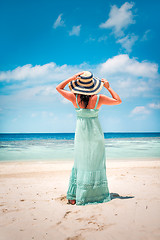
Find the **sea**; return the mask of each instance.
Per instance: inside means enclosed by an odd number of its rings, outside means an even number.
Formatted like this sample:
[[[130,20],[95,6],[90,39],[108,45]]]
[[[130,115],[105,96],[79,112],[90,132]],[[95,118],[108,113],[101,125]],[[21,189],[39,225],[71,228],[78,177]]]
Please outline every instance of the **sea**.
[[[0,133],[0,162],[21,161],[74,161],[74,141],[75,133]],[[105,142],[106,160],[111,161],[128,161],[135,160],[133,161],[149,160],[160,160],[160,132],[109,132],[105,132],[104,135]]]

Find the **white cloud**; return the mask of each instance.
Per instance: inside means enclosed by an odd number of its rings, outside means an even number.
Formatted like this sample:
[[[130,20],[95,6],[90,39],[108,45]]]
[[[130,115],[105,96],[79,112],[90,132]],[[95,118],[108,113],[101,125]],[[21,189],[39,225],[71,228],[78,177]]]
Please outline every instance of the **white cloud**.
[[[70,36],[73,35],[79,36],[81,27],[81,25],[77,25],[79,26],[73,26],[71,31],[69,33]]]
[[[110,75],[117,74],[121,73],[139,77],[155,78],[157,75],[158,69],[158,65],[154,63],[150,63],[149,61],[144,61],[140,62],[134,58],[128,58],[130,57],[126,54],[123,54],[115,56],[112,58],[108,59],[105,63],[99,64],[99,70],[101,74],[106,74]]]
[[[160,84],[158,70],[158,64],[149,62],[150,61],[143,61],[141,62],[134,58],[129,58],[128,54],[122,54],[109,59],[105,62],[97,66],[97,71],[96,73],[101,77],[108,79],[109,82],[113,88],[114,90],[115,88],[122,98],[122,102],[124,98],[136,97],[139,96],[144,97],[151,96],[151,97],[155,95],[155,89],[157,92],[159,88],[160,90]]]
[[[20,66],[13,70],[5,71],[1,71],[0,74],[0,81],[1,81],[8,80],[6,81],[15,80],[20,80],[20,81],[24,80],[28,78],[32,78],[33,79],[44,76],[48,73],[49,73],[51,69],[57,68],[56,64],[52,62],[41,66],[40,65],[36,65],[34,68],[31,64],[27,64],[21,67],[22,66]]]
[[[85,42],[93,42],[97,41],[100,42],[104,41],[105,42],[106,41],[108,37],[107,36],[103,36],[99,37],[96,39],[95,37],[89,36],[90,37],[86,39]]]
[[[96,39],[90,36],[89,38],[84,41],[86,42],[92,42],[96,40]]]
[[[55,28],[62,26],[60,27],[65,26],[64,21],[62,19],[62,15],[64,14],[61,13],[56,20],[53,25],[53,28],[57,29]]]
[[[132,51],[132,48],[135,43],[138,39],[138,38],[139,37],[134,34],[129,34],[123,38],[120,39],[116,41],[116,43],[120,43],[125,50],[126,48],[126,50],[128,53]]]
[[[149,33],[152,31],[149,29],[147,30],[146,30],[141,40],[142,41],[147,41],[148,39]]]
[[[95,37],[89,36],[89,38],[84,41],[87,42],[92,42],[96,41],[100,42],[104,41],[105,42],[106,41],[108,37],[106,36],[102,36],[96,39]]]
[[[160,109],[160,103],[149,103],[151,104],[147,104],[146,106],[138,106],[134,108],[131,112],[129,116],[131,117],[135,116],[139,116],[139,115],[143,116],[147,115],[151,113],[151,109]]]
[[[64,80],[72,76],[76,73],[81,71],[88,70],[94,73],[95,76],[106,78],[114,89],[117,91],[122,99],[129,97],[146,96],[154,94],[156,89],[156,93],[160,87],[158,71],[158,65],[154,63],[148,61],[144,61],[140,62],[135,58],[130,58],[127,54],[123,54],[112,57],[105,62],[93,66],[85,63],[78,65],[65,65],[59,66],[52,62],[41,66],[39,65],[33,66],[30,64],[19,67],[10,71],[4,71],[0,72],[0,77],[1,81],[5,81],[9,83],[2,88],[1,87],[1,92],[4,92],[4,96],[1,96],[1,101],[7,101],[8,97],[12,98],[11,102],[16,101],[20,101],[23,99],[28,101],[32,101],[36,102],[41,101],[41,105],[44,101],[48,101],[52,102],[54,98],[56,100],[53,102],[61,101],[61,97],[56,90],[56,87],[59,82]],[[16,79],[20,82],[17,84]],[[7,96],[7,91],[10,96]],[[65,103],[66,99],[62,101]]]
[[[144,115],[145,113],[145,115],[150,113],[150,111],[144,106],[139,106],[135,107],[131,112],[131,115],[130,116],[136,115],[139,114],[137,115],[142,114]]]
[[[124,34],[124,29],[126,29],[130,24],[134,24],[135,22],[136,21],[132,18],[134,17],[131,10],[134,4],[126,2],[119,8],[115,5],[112,6],[109,15],[109,19],[104,23],[102,23],[98,26],[101,28],[111,28],[116,36],[123,36]]]
[[[28,89],[27,88],[28,94],[35,96],[36,94],[36,96],[41,95],[45,96],[52,95],[58,92],[56,91],[55,86],[52,85],[48,86],[49,85],[45,86],[38,86],[34,88]],[[24,94],[27,95],[27,93]]]
[[[102,36],[98,38],[98,42],[106,41],[108,37],[106,36]]]
[[[23,66],[20,66],[12,70],[4,71],[0,71],[0,81],[13,82],[13,80],[16,81],[23,81],[26,83],[24,84],[30,83],[34,86],[34,83],[38,84],[58,81],[60,80],[64,80],[65,78],[70,76],[76,72],[78,72],[80,68],[84,68],[86,64],[84,63],[80,65],[76,66],[77,65],[71,66],[65,64],[61,66],[56,65],[56,63],[52,62],[47,64],[41,65],[32,66],[32,64],[28,64]]]
[[[153,109],[160,109],[160,103],[150,103],[148,106]]]
[[[33,112],[31,115],[32,119],[33,118],[37,116],[37,113]]]
[[[33,66],[30,64],[25,65],[21,67],[18,67],[12,70],[6,71],[0,71],[0,81],[12,82],[12,80],[16,81],[16,80],[20,81],[31,82],[35,82],[37,85],[42,83],[47,84],[50,82],[57,82],[61,80],[64,80],[79,71],[87,69],[93,70],[93,72],[97,72],[98,74],[111,76],[112,75],[126,74],[132,76],[152,78],[156,78],[158,71],[158,64],[149,62],[150,61],[144,61],[140,62],[135,58],[129,58],[128,54],[122,54],[109,58],[106,62],[98,64],[94,66],[89,65],[85,63],[78,65],[72,65],[72,66],[65,64],[61,66],[55,65],[57,64],[53,62],[46,64]],[[45,91],[53,91],[50,85],[48,86],[46,85]],[[42,89],[40,88],[37,90],[44,90],[43,86]]]

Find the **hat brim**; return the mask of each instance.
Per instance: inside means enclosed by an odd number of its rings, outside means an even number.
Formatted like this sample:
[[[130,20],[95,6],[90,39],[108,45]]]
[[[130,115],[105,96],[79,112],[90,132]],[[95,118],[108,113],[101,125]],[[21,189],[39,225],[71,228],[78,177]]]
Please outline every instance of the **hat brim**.
[[[93,78],[94,82],[95,83],[90,86],[89,85],[91,84],[89,84],[85,86],[85,84],[82,85],[78,80],[75,80],[68,83],[69,88],[73,93],[87,95],[92,95],[96,94],[100,92],[104,84],[105,83],[101,81],[101,80],[97,78]]]

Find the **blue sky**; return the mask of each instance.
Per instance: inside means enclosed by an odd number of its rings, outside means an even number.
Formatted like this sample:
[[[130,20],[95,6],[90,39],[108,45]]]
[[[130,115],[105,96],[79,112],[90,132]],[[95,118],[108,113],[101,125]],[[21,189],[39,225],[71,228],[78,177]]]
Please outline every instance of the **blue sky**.
[[[159,43],[160,35],[159,30],[160,20],[159,16],[160,2],[156,0],[127,1],[115,0],[105,1],[101,0],[89,1],[37,1],[11,1],[7,0],[0,3],[0,22],[1,26],[0,49],[0,132],[74,132],[76,125],[76,115],[75,110],[71,102],[63,98],[55,89],[57,84],[80,71],[87,70],[92,71],[94,75],[108,80],[112,89],[118,93],[122,100],[122,104],[114,106],[103,105],[99,112],[99,119],[104,132],[150,132],[160,131],[159,119],[160,111],[160,105],[159,50]],[[107,90],[103,89],[100,93],[112,97]],[[69,90],[67,85],[65,90]]]

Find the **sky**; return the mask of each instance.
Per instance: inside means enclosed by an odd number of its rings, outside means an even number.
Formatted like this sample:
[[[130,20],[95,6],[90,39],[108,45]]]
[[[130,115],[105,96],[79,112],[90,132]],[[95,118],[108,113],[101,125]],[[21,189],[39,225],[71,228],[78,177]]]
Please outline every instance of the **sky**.
[[[160,1],[154,0],[129,1],[115,0],[106,1],[102,0],[85,0],[77,1],[47,0],[43,1],[39,0],[17,1],[6,0],[0,2],[0,116],[0,133],[36,133],[75,132],[76,124],[76,113],[73,104],[56,91],[56,85],[80,71],[91,71],[94,76],[107,79],[111,87],[120,97],[123,102],[119,105],[103,105],[99,111],[99,120],[104,132],[160,132],[159,118],[160,114],[160,77],[159,70],[160,58],[159,45],[160,33],[159,29],[160,21],[159,15],[160,9]],[[108,90],[104,88],[99,93],[112,97]],[[69,91],[68,85],[64,88]]]

